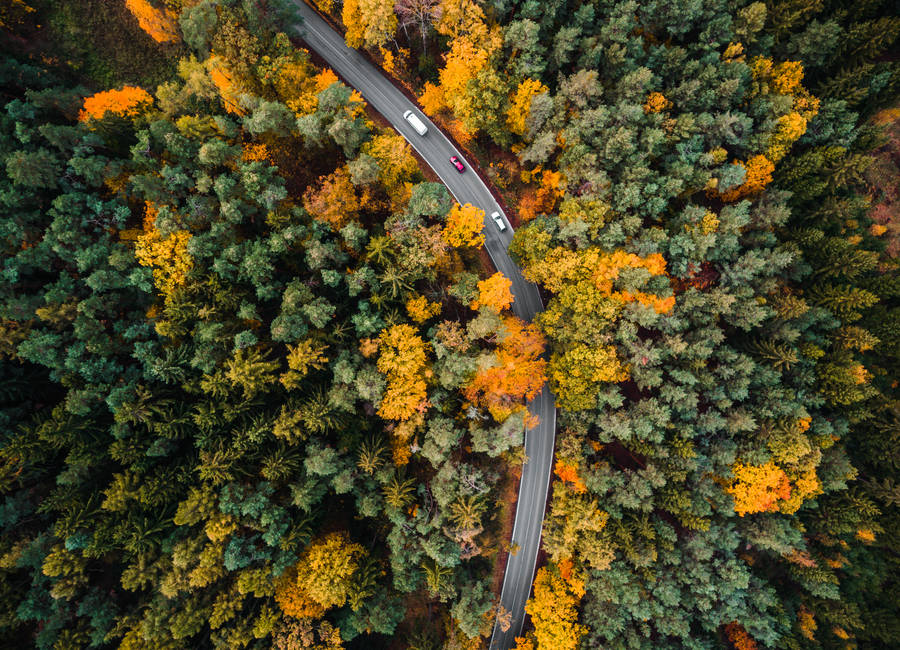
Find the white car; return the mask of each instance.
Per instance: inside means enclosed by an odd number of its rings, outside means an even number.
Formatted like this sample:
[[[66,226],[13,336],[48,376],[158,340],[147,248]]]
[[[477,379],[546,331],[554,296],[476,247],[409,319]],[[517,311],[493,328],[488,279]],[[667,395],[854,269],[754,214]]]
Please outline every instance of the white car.
[[[404,119],[418,132],[420,136],[425,136],[427,132],[427,128],[420,118],[408,109],[403,115]]]
[[[501,214],[497,211],[493,211],[490,216],[497,226],[500,231],[505,231],[506,227]]]

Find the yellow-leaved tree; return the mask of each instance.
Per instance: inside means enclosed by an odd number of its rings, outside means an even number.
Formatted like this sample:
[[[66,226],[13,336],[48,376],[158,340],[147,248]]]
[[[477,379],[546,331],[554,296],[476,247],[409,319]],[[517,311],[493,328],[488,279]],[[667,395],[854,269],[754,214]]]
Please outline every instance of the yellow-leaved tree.
[[[625,304],[637,302],[659,313],[669,313],[676,303],[673,296],[664,297],[634,288],[629,290],[616,286],[624,269],[644,269],[650,276],[665,275],[666,263],[663,257],[656,253],[643,257],[620,250],[607,252],[597,246],[575,251],[562,246],[549,249],[543,257],[527,264],[523,275],[528,279],[542,284],[555,295],[547,309],[538,318],[544,332],[552,338],[566,340],[566,345],[551,354],[549,374],[560,403],[573,410],[589,409],[594,406],[598,390],[606,383],[625,381],[629,376],[627,367],[619,360],[614,347],[602,339],[593,336],[591,332],[601,332],[615,321]]]
[[[412,319],[418,323],[422,323],[431,318],[439,314],[441,310],[441,304],[429,301],[425,296],[417,295],[408,300],[406,304],[407,312]]]
[[[479,291],[479,294],[476,300],[472,302],[471,307],[476,310],[482,307],[486,307],[494,312],[499,313],[509,308],[514,301],[514,297],[510,290],[512,281],[501,272],[497,272],[488,278],[478,282],[477,286]]]
[[[420,172],[418,163],[412,153],[411,147],[402,136],[394,133],[387,133],[374,136],[362,146],[361,152],[370,156],[378,163],[381,181],[392,203],[392,207],[395,211],[404,208],[408,202],[411,192],[412,182]]]
[[[136,239],[135,256],[139,264],[153,268],[154,284],[168,302],[176,289],[185,283],[187,274],[193,266],[193,261],[187,249],[192,234],[185,230],[180,230],[163,237],[156,227],[157,207],[149,201],[145,203],[144,232]]]
[[[323,354],[327,349],[327,344],[319,343],[312,339],[305,339],[300,341],[295,345],[288,345],[288,352],[287,361],[289,370],[280,376],[281,383],[288,389],[296,388],[311,369],[322,369],[328,360]]]
[[[454,247],[480,247],[485,243],[483,234],[485,211],[471,204],[467,203],[463,205],[454,204],[447,218],[446,225],[442,232],[442,237],[447,244]]]
[[[321,616],[327,609],[344,605],[350,595],[353,584],[352,579],[365,552],[360,544],[351,543],[346,533],[340,532],[329,534],[312,542],[304,552],[296,565],[287,571],[276,584],[275,598],[282,610],[287,614],[296,618]]]
[[[585,591],[584,582],[571,567],[571,562],[567,560],[556,565],[552,563],[538,570],[534,583],[534,596],[527,601],[526,610],[532,619],[536,650],[575,650],[587,630],[584,626],[577,623],[578,612],[577,606]]]
[[[469,140],[477,129],[475,124],[480,116],[476,106],[483,88],[471,82],[488,66],[492,56],[500,51],[503,41],[499,27],[487,25],[482,7],[474,0],[442,0],[440,4],[440,18],[436,26],[438,32],[450,38],[449,49],[444,58],[444,64],[439,73],[438,86],[427,81],[420,99],[426,113],[433,115],[445,109],[450,109],[456,119],[448,120],[448,127],[456,138],[464,143]]]
[[[512,97],[511,104],[507,112],[507,125],[512,132],[518,135],[524,135],[527,129],[526,122],[534,97],[548,91],[547,87],[537,80],[527,78],[520,83]]]
[[[388,420],[409,420],[427,403],[427,386],[426,382],[427,364],[426,344],[419,336],[415,328],[407,324],[399,324],[384,330],[378,338],[379,348],[379,356],[376,364],[377,368],[386,378],[387,386],[378,411],[379,416]]]
[[[377,48],[388,42],[396,31],[398,23],[393,0],[344,0],[342,11],[342,19],[346,28],[345,38],[347,45],[354,48],[365,47]]]

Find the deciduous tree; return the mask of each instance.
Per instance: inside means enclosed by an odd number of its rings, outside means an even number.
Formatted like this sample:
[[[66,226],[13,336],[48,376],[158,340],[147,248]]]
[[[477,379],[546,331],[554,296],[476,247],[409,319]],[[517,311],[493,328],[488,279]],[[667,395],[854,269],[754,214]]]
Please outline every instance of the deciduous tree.
[[[484,243],[483,231],[485,214],[483,210],[467,203],[461,206],[455,203],[448,216],[446,225],[441,236],[448,245],[456,247],[481,247]]]

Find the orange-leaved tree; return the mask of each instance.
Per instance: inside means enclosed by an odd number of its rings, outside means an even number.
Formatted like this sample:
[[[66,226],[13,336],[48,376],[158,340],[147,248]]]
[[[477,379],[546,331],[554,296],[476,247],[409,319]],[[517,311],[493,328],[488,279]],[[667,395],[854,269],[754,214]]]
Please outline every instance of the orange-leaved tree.
[[[578,473],[578,468],[576,464],[569,463],[564,460],[560,459],[555,463],[554,472],[559,479],[570,486],[573,491],[577,493],[584,493],[587,489],[583,481]]]
[[[530,182],[536,178],[540,172],[540,182],[536,188],[530,187],[519,203],[518,210],[519,217],[523,221],[529,221],[540,214],[549,214],[555,211],[557,203],[563,196],[565,192],[564,178],[560,172],[536,168],[528,172],[524,172],[522,177]]]
[[[498,271],[486,279],[478,282],[477,286],[479,291],[479,295],[471,304],[471,308],[476,310],[482,307],[485,307],[497,313],[499,313],[507,309],[512,305],[514,298],[510,290],[511,284],[511,280],[502,273]]]
[[[761,465],[754,465],[737,462],[733,467],[734,480],[726,486],[726,491],[733,496],[735,512],[741,516],[754,513],[778,511],[778,501],[788,499],[791,494],[791,487],[787,474],[777,465],[771,461]]]
[[[450,37],[449,50],[445,56],[444,66],[439,72],[439,87],[426,83],[422,106],[432,113],[447,106],[461,122],[462,128],[456,128],[454,135],[461,136],[463,140],[470,138],[475,129],[473,123],[481,117],[475,107],[478,97],[474,94],[482,92],[484,88],[477,88],[470,83],[488,66],[491,56],[500,50],[503,40],[499,27],[488,25],[481,7],[475,0],[441,0],[440,19],[436,27],[439,33]]]
[[[447,222],[442,234],[444,240],[449,246],[460,247],[464,246],[479,247],[485,243],[483,234],[485,211],[471,204],[467,203],[463,205],[454,204],[447,218]]]
[[[125,0],[126,7],[137,19],[141,29],[157,42],[164,43],[180,40],[174,13],[167,8],[156,8],[146,0]]]
[[[757,650],[757,644],[744,627],[739,622],[731,622],[725,626],[725,632],[728,639],[733,645],[735,650]]]
[[[330,225],[337,230],[358,217],[360,206],[356,191],[346,167],[341,167],[330,174],[321,178],[318,187],[309,187],[303,196],[303,206],[313,217]]]
[[[87,121],[91,119],[102,119],[107,112],[126,117],[133,117],[138,115],[153,103],[153,97],[140,87],[126,86],[121,89],[100,92],[85,98],[83,107],[79,114],[79,121]]]
[[[643,108],[646,113],[659,113],[671,107],[672,103],[660,92],[651,92],[648,96]]]
[[[545,382],[546,361],[540,358],[545,346],[545,339],[536,326],[525,322],[513,316],[504,316],[502,320],[504,333],[499,345],[490,361],[478,370],[471,381],[463,390],[466,399],[487,409],[496,420],[503,421],[512,414],[525,408],[523,401],[537,396]]]
[[[755,195],[762,191],[772,180],[775,167],[773,162],[764,155],[760,154],[752,157],[745,162],[736,161],[732,164],[742,167],[745,171],[745,178],[742,184],[721,193],[720,198],[726,202],[734,202],[745,197]]]
[[[229,112],[238,115],[244,115],[246,111],[241,107],[240,100],[242,92],[241,88],[236,84],[234,76],[223,56],[213,55],[206,60],[206,65],[210,78],[218,91],[224,107]]]

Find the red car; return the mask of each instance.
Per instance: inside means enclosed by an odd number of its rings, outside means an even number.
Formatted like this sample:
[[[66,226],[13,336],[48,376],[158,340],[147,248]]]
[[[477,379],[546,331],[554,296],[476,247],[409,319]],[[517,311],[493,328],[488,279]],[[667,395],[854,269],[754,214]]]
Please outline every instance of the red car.
[[[450,161],[455,167],[459,173],[463,173],[465,170],[464,166],[457,156],[454,155],[449,158]]]

